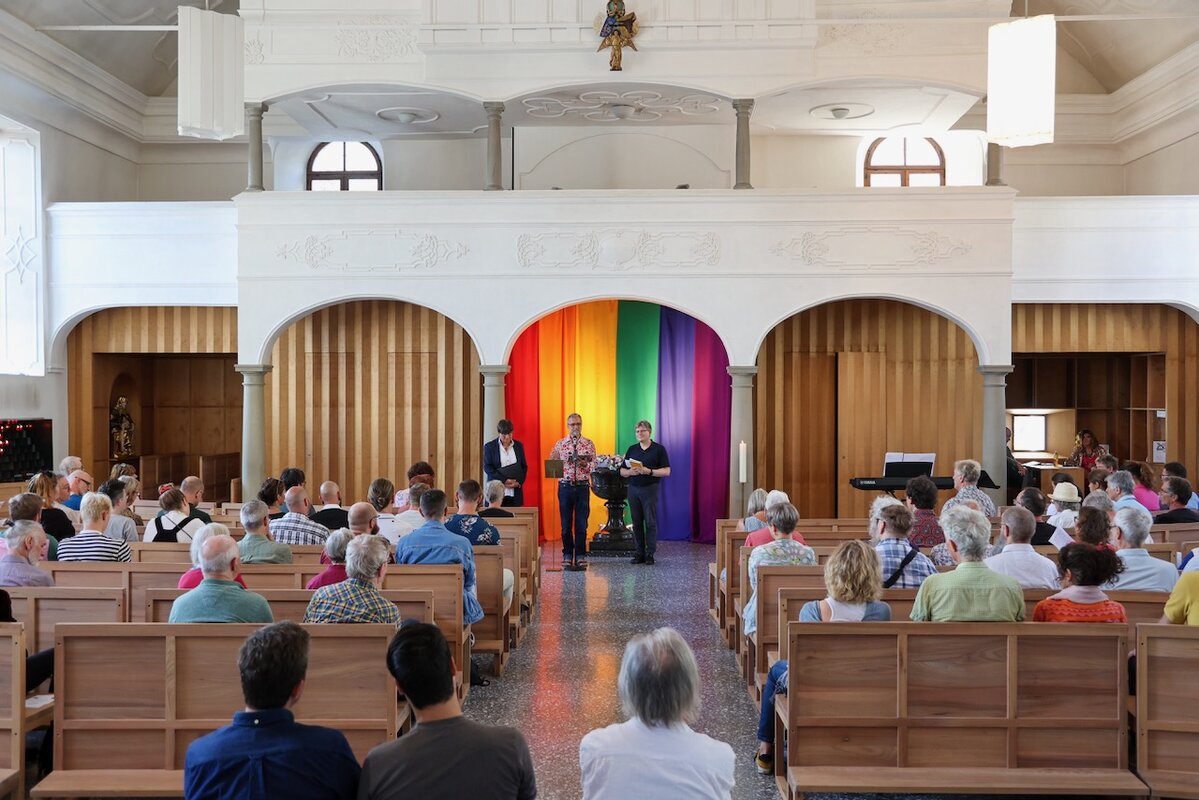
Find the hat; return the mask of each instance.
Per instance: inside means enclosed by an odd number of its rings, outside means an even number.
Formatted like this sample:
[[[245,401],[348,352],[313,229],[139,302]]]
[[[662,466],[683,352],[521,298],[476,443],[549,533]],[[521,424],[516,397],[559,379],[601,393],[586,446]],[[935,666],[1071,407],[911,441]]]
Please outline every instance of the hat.
[[[1059,484],[1055,487],[1054,491],[1050,496],[1050,500],[1073,503],[1082,502],[1077,487],[1073,484],[1068,482],[1064,482]]]

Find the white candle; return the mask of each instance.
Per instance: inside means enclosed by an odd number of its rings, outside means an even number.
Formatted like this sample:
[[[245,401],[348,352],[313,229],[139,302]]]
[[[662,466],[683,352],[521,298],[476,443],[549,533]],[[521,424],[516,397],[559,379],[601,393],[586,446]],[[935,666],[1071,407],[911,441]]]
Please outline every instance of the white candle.
[[[739,445],[739,479],[741,483],[747,482],[747,445],[745,441],[741,441]]]

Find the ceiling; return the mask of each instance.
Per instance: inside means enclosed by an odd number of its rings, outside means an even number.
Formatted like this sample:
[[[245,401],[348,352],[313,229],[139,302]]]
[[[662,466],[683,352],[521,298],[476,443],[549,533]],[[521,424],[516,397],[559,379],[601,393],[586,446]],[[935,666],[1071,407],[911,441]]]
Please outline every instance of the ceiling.
[[[755,128],[783,133],[865,135],[908,129],[948,130],[978,101],[975,95],[937,87],[897,85],[893,82],[853,81],[792,90],[757,100],[752,117]]]

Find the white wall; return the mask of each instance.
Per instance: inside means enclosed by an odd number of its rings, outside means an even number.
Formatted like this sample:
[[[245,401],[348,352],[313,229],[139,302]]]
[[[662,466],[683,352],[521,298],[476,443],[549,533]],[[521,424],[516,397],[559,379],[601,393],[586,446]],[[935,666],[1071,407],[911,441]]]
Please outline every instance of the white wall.
[[[481,190],[486,182],[486,138],[455,138],[451,139],[397,139],[383,142],[384,186],[385,190]],[[502,166],[501,171],[503,187],[511,188],[511,165],[512,137],[506,137],[501,140]]]
[[[44,418],[52,420],[55,463],[66,454],[68,417],[67,402],[67,379],[64,372],[57,371],[44,377],[23,377],[0,375],[0,412],[5,418],[32,419]]]
[[[1129,194],[1147,195],[1168,194],[1199,194],[1199,133],[1127,164],[1124,169],[1125,191]]]
[[[751,137],[751,183],[756,188],[764,189],[785,188],[846,189],[855,186],[856,163],[859,141],[858,137],[834,136],[758,135]]]
[[[201,201],[228,200],[245,189],[247,179],[247,145],[243,143],[229,143],[223,144],[186,142],[178,144],[145,144],[140,149],[137,172],[138,188],[138,199],[144,201]],[[270,148],[265,148],[264,180],[267,190],[274,187],[274,169],[270,157]]]
[[[681,184],[689,184],[692,189],[727,189],[733,185],[734,126],[730,125],[660,126],[605,126],[579,127],[521,127],[514,130],[515,189],[672,189]]]

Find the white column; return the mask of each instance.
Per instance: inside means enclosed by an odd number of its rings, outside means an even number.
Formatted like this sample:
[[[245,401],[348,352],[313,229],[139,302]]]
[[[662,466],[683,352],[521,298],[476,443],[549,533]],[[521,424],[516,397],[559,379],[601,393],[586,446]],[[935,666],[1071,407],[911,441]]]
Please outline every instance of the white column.
[[[248,161],[248,179],[246,191],[263,191],[264,187],[263,174],[263,144],[262,121],[267,105],[260,103],[246,103],[245,107],[246,117],[246,130],[249,148]]]
[[[983,434],[982,466],[1001,489],[987,491],[997,505],[1006,504],[1006,444],[1004,435],[1006,402],[1006,377],[1015,368],[1011,365],[980,365],[977,370],[983,375],[984,383],[982,425],[983,423]]]
[[[744,515],[745,504],[754,484],[753,464],[754,460],[754,422],[753,389],[754,377],[758,370],[756,366],[730,366],[726,369],[731,377],[732,393],[730,436],[729,509],[729,518],[736,518]],[[744,485],[740,479],[740,442],[747,443],[747,471]]]
[[[754,99],[737,99],[732,101],[732,105],[736,113],[736,137],[735,182],[734,189],[753,189],[750,180],[750,133],[749,122],[754,103]]]
[[[479,371],[483,378],[483,415],[482,420],[483,439],[486,443],[497,436],[496,428],[500,419],[504,418],[505,412],[505,378],[511,368],[507,365],[479,365]]]
[[[488,191],[497,191],[503,189],[502,176],[501,125],[501,117],[505,107],[504,102],[487,101],[483,103],[487,118],[487,157],[486,161],[487,173],[486,183],[484,189]]]
[[[988,143],[986,152],[987,158],[987,175],[986,186],[1008,186],[1003,178],[1004,156],[1004,149],[1001,145],[994,143]]]
[[[234,367],[243,377],[243,420],[241,466],[241,475],[243,498],[252,498],[258,486],[267,475],[265,455],[265,407],[264,384],[266,374],[272,370],[272,365],[239,364]]]

